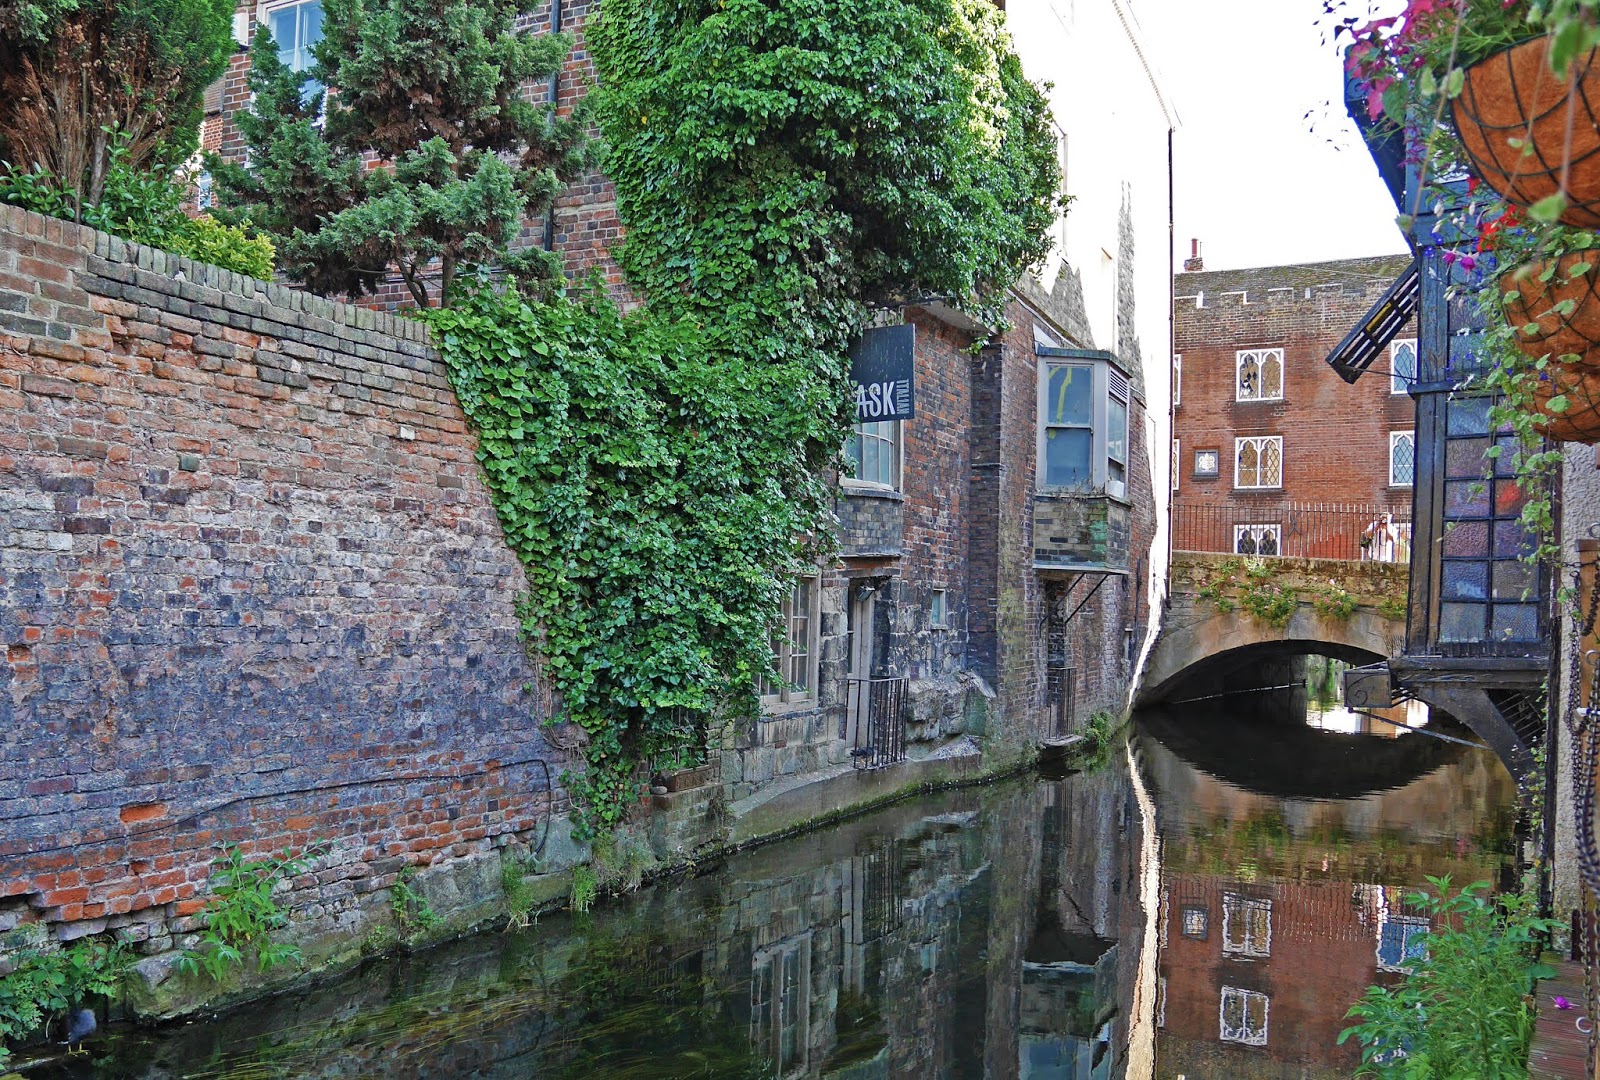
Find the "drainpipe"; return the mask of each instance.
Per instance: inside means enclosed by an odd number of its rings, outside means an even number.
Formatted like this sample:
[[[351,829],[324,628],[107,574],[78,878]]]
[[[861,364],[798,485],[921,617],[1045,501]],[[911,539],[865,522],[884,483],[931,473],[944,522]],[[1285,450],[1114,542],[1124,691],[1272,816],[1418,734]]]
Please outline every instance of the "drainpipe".
[[[1169,215],[1169,299],[1168,303],[1169,329],[1167,356],[1169,385],[1168,402],[1168,447],[1169,481],[1167,490],[1168,516],[1165,593],[1163,597],[1163,611],[1169,610],[1172,591],[1172,558],[1175,527],[1175,508],[1173,496],[1173,482],[1182,463],[1173,464],[1172,441],[1175,436],[1175,408],[1172,390],[1172,358],[1175,348],[1175,314],[1173,281],[1176,271],[1175,218],[1174,139],[1174,130],[1170,125],[1167,136],[1167,159]]]
[[[554,195],[545,215],[543,245],[545,251],[550,252],[554,251],[555,233],[555,214]],[[551,75],[548,86],[548,97],[552,110],[552,122],[555,117],[555,111],[558,106],[558,98],[560,74],[560,65]],[[551,34],[558,34],[562,32],[563,26],[562,0],[551,0]]]

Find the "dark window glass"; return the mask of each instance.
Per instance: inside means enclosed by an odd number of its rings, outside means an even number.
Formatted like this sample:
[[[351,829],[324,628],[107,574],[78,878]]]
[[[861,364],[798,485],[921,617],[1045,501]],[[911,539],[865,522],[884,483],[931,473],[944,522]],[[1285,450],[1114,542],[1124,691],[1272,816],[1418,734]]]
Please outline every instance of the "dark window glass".
[[[1447,523],[1443,543],[1443,554],[1447,557],[1470,557],[1487,558],[1489,554],[1488,547],[1488,522],[1455,522]]]
[[[1488,565],[1480,562],[1446,562],[1443,566],[1443,597],[1448,600],[1488,600]]]
[[[1490,405],[1490,399],[1482,397],[1454,398],[1448,402],[1448,418],[1447,433],[1451,436],[1487,435],[1489,431],[1488,417]]]
[[[1497,600],[1506,600],[1519,601],[1525,598],[1533,599],[1533,591],[1536,586],[1535,570],[1532,564],[1521,561],[1499,561],[1494,564],[1493,577],[1493,597]]]
[[[1448,481],[1446,485],[1444,514],[1448,518],[1486,517],[1490,515],[1490,504],[1488,482],[1480,480],[1464,480],[1460,481]]]
[[[1446,457],[1446,476],[1453,478],[1482,478],[1488,473],[1488,465],[1483,456],[1489,445],[1488,437],[1478,439],[1453,439],[1448,442]]]
[[[1534,604],[1496,604],[1493,609],[1493,637],[1499,640],[1516,641],[1533,641],[1538,639],[1538,607]]]
[[[1473,642],[1485,640],[1487,605],[1467,603],[1445,603],[1441,605],[1440,640],[1444,642]]]

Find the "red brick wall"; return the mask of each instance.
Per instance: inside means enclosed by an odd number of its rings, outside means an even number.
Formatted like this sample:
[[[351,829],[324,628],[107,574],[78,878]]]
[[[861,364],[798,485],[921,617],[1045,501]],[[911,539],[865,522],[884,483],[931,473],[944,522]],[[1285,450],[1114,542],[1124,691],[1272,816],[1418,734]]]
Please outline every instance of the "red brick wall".
[[[1179,274],[1175,279],[1175,351],[1182,356],[1181,402],[1175,411],[1174,433],[1180,444],[1176,507],[1229,506],[1264,510],[1290,503],[1368,504],[1386,508],[1410,518],[1411,488],[1389,485],[1389,434],[1414,428],[1414,405],[1408,394],[1392,394],[1387,350],[1355,385],[1346,384],[1325,362],[1325,357],[1364,316],[1405,266],[1409,257],[1391,256],[1295,266]],[[1247,491],[1234,488],[1235,437],[1278,434],[1283,440],[1282,488],[1274,491]],[[1236,402],[1236,351],[1256,347],[1284,349],[1283,401],[1279,402]],[[1219,474],[1210,480],[1194,476],[1196,450],[1218,450]],[[1398,337],[1416,338],[1413,322]]]
[[[0,807],[0,925],[40,920],[63,938],[115,928],[152,954],[182,946],[219,845],[238,842],[257,853],[327,841],[333,848],[289,898],[299,918],[334,923],[366,893],[389,886],[402,865],[493,854],[498,844],[547,825],[566,800],[552,782],[568,759],[546,744],[539,720],[545,709],[513,612],[524,574],[504,542],[475,460],[475,444],[421,325],[266,285],[11,208],[0,208]]]

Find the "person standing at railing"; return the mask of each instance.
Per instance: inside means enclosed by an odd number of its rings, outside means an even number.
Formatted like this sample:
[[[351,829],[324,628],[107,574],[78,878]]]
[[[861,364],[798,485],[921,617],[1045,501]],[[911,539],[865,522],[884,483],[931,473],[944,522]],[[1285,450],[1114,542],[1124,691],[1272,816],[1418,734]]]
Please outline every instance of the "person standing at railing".
[[[1362,560],[1392,562],[1396,561],[1399,541],[1399,534],[1392,521],[1391,514],[1383,513],[1366,527],[1361,540]]]

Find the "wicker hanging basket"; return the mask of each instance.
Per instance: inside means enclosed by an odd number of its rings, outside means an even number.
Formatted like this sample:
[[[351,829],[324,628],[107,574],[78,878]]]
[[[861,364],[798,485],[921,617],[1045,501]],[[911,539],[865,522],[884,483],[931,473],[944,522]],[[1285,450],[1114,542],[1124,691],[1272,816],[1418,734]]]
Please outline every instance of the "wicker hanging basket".
[[[1551,420],[1542,430],[1557,441],[1590,443],[1600,441],[1600,249],[1567,253],[1559,258],[1548,281],[1540,280],[1549,263],[1536,263],[1502,275],[1499,284],[1506,301],[1505,312],[1519,347],[1534,360],[1549,356],[1547,367],[1537,374],[1533,390],[1534,406]],[[1559,413],[1550,410],[1547,403],[1558,394],[1566,396],[1568,407]],[[1573,310],[1563,315],[1557,307],[1570,300]]]
[[[1462,91],[1451,104],[1458,137],[1478,177],[1509,201],[1528,207],[1564,189],[1569,203],[1560,221],[1581,228],[1600,228],[1600,65],[1593,51],[1574,58],[1565,81],[1558,80],[1548,64],[1549,37],[1539,37],[1496,52],[1466,69]]]

